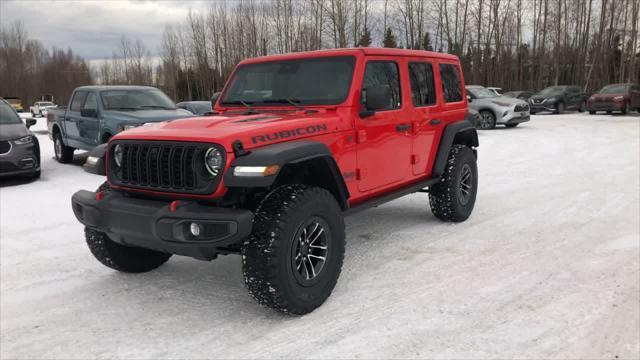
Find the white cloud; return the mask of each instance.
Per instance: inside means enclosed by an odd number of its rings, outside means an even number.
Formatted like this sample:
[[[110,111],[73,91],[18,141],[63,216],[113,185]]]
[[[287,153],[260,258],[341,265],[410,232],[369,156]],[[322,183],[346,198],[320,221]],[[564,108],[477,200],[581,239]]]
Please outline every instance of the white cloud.
[[[7,26],[17,19],[23,21],[31,38],[39,40],[48,47],[71,48],[80,55],[88,59],[97,59],[111,56],[121,36],[125,35],[132,39],[138,38],[143,41],[153,56],[156,54],[161,40],[161,35],[165,25],[183,23],[190,8],[194,10],[204,10],[211,5],[212,1],[134,1],[130,0],[108,1],[42,1],[30,0],[12,1],[0,0],[0,25]]]

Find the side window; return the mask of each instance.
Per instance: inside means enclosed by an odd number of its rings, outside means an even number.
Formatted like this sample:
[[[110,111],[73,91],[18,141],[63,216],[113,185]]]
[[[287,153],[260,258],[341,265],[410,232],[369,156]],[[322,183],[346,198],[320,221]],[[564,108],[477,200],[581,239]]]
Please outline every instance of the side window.
[[[401,108],[401,98],[399,74],[399,70],[397,65],[395,62],[385,61],[372,61],[367,63],[363,83],[363,89],[372,86],[387,86],[390,88],[392,96],[392,100],[386,110]]]
[[[76,92],[74,96],[72,101],[70,110],[75,112],[79,112],[81,109],[82,105],[86,99],[87,93],[86,91],[78,91],[80,92]]]
[[[409,71],[413,104],[416,106],[426,106],[436,104],[436,96],[433,69],[432,65],[429,63],[409,63]]]
[[[460,76],[459,71],[457,66],[452,64],[440,64],[439,68],[442,81],[442,86],[445,102],[455,102],[462,101],[462,93]]]
[[[88,93],[87,97],[86,95],[86,100],[84,104],[83,109],[90,109],[97,110],[97,98],[95,94],[96,93]]]

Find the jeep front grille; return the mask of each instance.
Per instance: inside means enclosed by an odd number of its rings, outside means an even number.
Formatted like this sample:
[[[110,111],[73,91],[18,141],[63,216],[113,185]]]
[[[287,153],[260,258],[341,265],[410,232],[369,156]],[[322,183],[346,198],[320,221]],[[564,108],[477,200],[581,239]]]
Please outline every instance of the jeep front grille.
[[[205,194],[212,193],[217,185],[221,176],[213,177],[204,169],[204,155],[207,149],[218,146],[212,144],[145,141],[113,141],[109,149],[109,180],[116,185],[155,191],[194,194]],[[122,160],[119,167],[115,162],[113,153],[116,145],[122,146]]]

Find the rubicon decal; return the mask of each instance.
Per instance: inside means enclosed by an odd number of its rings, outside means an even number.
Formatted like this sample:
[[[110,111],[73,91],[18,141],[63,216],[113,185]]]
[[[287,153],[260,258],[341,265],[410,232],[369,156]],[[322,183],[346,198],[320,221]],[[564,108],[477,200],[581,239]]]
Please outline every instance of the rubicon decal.
[[[325,124],[320,124],[316,125],[312,125],[304,127],[297,128],[289,130],[283,130],[262,135],[259,135],[252,137],[252,143],[255,144],[267,142],[272,142],[280,139],[284,139],[314,134],[320,133],[328,131],[328,126]]]

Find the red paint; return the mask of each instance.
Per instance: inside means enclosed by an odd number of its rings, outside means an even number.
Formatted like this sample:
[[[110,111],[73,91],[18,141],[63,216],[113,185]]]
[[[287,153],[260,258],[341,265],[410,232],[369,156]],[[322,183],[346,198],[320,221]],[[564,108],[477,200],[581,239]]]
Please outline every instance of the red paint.
[[[97,193],[96,191],[96,195],[95,197],[96,201],[100,201],[103,200],[104,196],[104,191],[98,191]]]
[[[178,200],[175,200],[170,203],[169,208],[170,212],[175,212],[177,211],[177,207],[179,202]]]
[[[357,58],[349,94],[342,104],[327,106],[305,106],[316,111],[308,113],[291,106],[255,106],[266,113],[255,115],[237,115],[245,109],[241,107],[225,107],[216,102],[214,110],[222,115],[177,120],[139,127],[117,135],[112,139],[212,142],[224,146],[227,152],[226,172],[234,159],[232,144],[236,139],[242,141],[245,149],[249,150],[276,143],[310,139],[326,144],[332,153],[342,173],[357,173],[356,181],[347,181],[351,204],[357,203],[415,181],[430,177],[441,135],[447,124],[464,119],[467,112],[466,92],[458,58],[454,55],[422,51],[380,48],[357,48],[328,50],[262,57],[245,60],[238,65],[268,61],[337,56],[352,56]],[[361,89],[366,62],[385,60],[396,62],[400,71],[402,106],[398,109],[378,112],[372,116],[365,118],[359,117]],[[408,62],[426,62],[432,64],[435,78],[436,104],[426,107],[415,107],[412,102]],[[458,66],[462,82],[462,102],[445,103],[440,79],[439,66],[442,62]],[[221,181],[215,192],[207,195],[174,194],[180,198],[209,199],[223,197],[227,190]],[[266,139],[265,134],[293,134],[292,129],[318,125],[325,130],[312,133],[301,132],[292,136],[272,136]],[[168,195],[160,192],[132,189],[114,186],[113,188],[155,195]],[[396,130],[397,124],[409,124],[410,128],[401,132]],[[435,118],[441,121],[436,126],[430,122]],[[258,121],[241,121],[267,117]],[[255,141],[262,135],[266,141]],[[223,99],[227,84],[219,99]],[[281,110],[274,113],[268,110]]]

